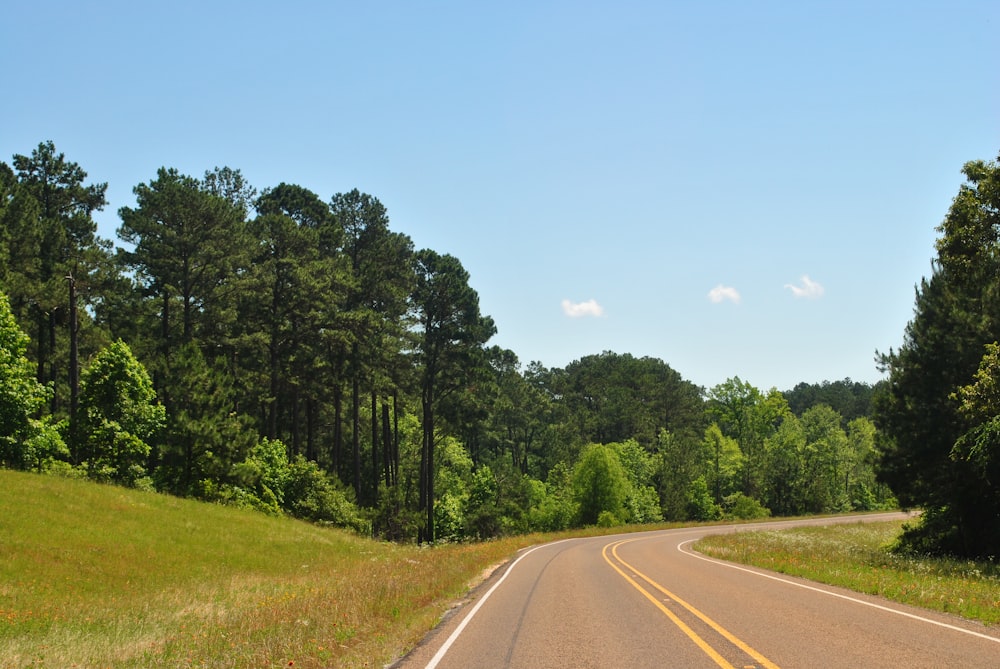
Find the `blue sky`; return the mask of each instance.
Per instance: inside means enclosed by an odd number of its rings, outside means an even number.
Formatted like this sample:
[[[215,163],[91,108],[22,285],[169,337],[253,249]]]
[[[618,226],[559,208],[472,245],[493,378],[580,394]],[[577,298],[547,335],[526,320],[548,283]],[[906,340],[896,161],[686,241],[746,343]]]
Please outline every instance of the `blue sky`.
[[[875,352],[899,346],[913,307],[914,287],[930,270],[936,228],[962,182],[961,166],[970,159],[994,160],[1000,151],[1000,3],[992,2],[440,2],[36,2],[8,3],[0,27],[0,56],[6,65],[0,117],[0,161],[50,140],[96,182],[108,182],[109,207],[98,215],[101,236],[114,239],[118,208],[135,204],[131,189],[165,165],[198,177],[216,165],[237,168],[260,190],[283,182],[301,184],[325,198],[356,187],[377,197],[388,207],[392,228],[410,235],[416,246],[458,256],[499,330],[493,342],[552,368],[604,350],[663,359],[687,379],[709,388],[735,375],[763,389],[845,378],[876,382]]]

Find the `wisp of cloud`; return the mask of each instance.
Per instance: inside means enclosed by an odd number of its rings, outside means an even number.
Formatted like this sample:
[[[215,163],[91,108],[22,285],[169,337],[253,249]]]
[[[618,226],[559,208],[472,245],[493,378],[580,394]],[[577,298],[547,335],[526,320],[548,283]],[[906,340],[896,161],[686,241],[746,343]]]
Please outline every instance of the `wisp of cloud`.
[[[727,300],[736,303],[740,302],[741,297],[738,291],[733,287],[720,284],[708,292],[708,297],[712,303],[720,303]]]
[[[572,318],[578,318],[587,316],[598,317],[604,315],[604,308],[593,299],[577,303],[572,302],[565,298],[561,303],[564,314]]]
[[[791,290],[794,296],[798,298],[815,299],[821,297],[824,293],[824,289],[822,285],[810,279],[808,275],[801,276],[801,286],[786,284],[785,287]]]

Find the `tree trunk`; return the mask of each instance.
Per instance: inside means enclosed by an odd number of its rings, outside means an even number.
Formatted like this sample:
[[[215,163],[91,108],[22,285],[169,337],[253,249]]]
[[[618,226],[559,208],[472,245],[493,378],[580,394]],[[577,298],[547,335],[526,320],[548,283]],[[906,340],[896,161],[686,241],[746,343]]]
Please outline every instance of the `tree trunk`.
[[[360,387],[359,380],[355,372],[352,381],[352,440],[353,462],[353,481],[356,499],[361,501],[361,476],[360,467],[361,463],[360,448]]]
[[[269,396],[267,420],[267,439],[272,440],[277,439],[278,405],[279,383],[279,364],[275,341],[275,335],[272,333],[271,341],[268,348],[269,363]]]
[[[387,398],[384,398],[381,407],[382,431],[383,461],[383,474],[387,487],[394,485],[395,481],[393,476],[392,447],[390,424],[390,412]]]
[[[67,276],[69,286],[69,327],[70,349],[69,371],[70,391],[70,412],[71,432],[75,425],[79,393],[79,357],[78,342],[79,328],[77,306],[76,284],[73,276]]]
[[[46,367],[45,365],[47,358],[45,347],[48,340],[46,336],[47,328],[47,313],[40,311],[36,322],[37,326],[37,333],[36,338],[38,355],[37,356],[37,381],[41,384],[45,384],[47,380],[45,371]]]
[[[332,459],[332,469],[341,481],[343,481],[342,462],[343,441],[342,426],[342,414],[343,394],[341,386],[337,383],[334,392],[334,415],[333,436]]]
[[[399,412],[399,404],[398,389],[394,388],[393,395],[393,427],[392,450],[392,478],[395,484],[399,483]]]
[[[53,391],[51,400],[50,413],[55,414],[58,410],[59,406],[58,391],[58,386],[56,382],[55,349],[56,351],[56,310],[54,309],[49,314],[48,322],[49,348],[49,354],[51,357],[49,361],[49,377],[47,380],[51,385]]]
[[[373,388],[371,392],[371,442],[372,476],[372,506],[377,506],[378,496],[378,487],[380,479],[379,458],[379,419],[377,403],[377,396],[373,383]]]
[[[418,539],[422,542],[434,542],[434,402],[433,381],[425,383],[422,401],[423,422],[420,492],[420,509],[425,512],[425,523]]]
[[[419,512],[426,514],[428,504],[427,500],[428,496],[427,492],[428,486],[428,445],[426,423],[429,418],[428,403],[425,395],[422,399],[422,416],[421,425],[422,431],[420,465],[419,470],[418,507]],[[421,525],[418,531],[418,543],[424,543],[428,541],[428,526],[426,524]]]
[[[162,296],[163,300],[161,316],[161,342],[160,346],[162,361],[160,372],[161,387],[157,389],[163,403],[169,415],[171,408],[171,400],[169,391],[167,389],[169,376],[170,331],[169,325],[170,311],[170,306],[169,289],[164,287]]]
[[[311,398],[307,401],[306,410],[306,458],[312,461],[316,461],[315,436],[315,421],[317,402],[316,398]]]
[[[301,394],[300,387],[296,384],[292,393],[292,403],[291,410],[287,412],[291,420],[291,446],[292,456],[298,455],[302,452],[301,445],[301,436],[299,416],[301,409]]]

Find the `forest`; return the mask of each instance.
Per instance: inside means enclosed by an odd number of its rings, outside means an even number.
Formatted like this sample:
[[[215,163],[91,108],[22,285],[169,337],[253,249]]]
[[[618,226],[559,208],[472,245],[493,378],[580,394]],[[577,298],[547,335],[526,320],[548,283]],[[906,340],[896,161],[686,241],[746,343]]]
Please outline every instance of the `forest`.
[[[713,388],[696,387],[662,360],[603,350],[553,369],[489,344],[497,326],[481,309],[459,258],[415,247],[408,235],[391,229],[388,212],[375,196],[354,190],[324,197],[286,182],[257,190],[235,168],[215,168],[196,178],[165,167],[133,189],[136,204],[120,208],[116,241],[99,238],[93,214],[107,206],[106,189],[48,142],[0,164],[0,464],[7,467],[136,487],[336,525],[393,541],[453,541],[578,526],[822,513],[895,507],[898,500],[918,506],[926,499],[906,487],[898,448],[908,382],[900,380],[917,334],[910,332],[905,347],[882,357],[890,382],[883,388],[849,380],[801,384],[788,390],[760,389],[735,376]],[[967,417],[990,425],[992,407],[971,389]],[[969,353],[952,387],[971,383],[980,357]]]

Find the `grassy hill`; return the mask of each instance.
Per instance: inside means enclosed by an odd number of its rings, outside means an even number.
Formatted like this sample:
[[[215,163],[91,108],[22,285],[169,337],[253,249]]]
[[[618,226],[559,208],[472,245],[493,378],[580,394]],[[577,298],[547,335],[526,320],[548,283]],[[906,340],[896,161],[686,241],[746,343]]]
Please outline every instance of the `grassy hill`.
[[[381,666],[412,646],[434,625],[449,601],[465,592],[470,578],[489,564],[502,560],[530,539],[477,545],[427,548],[386,544],[296,521],[160,495],[78,481],[0,470],[0,667],[280,667]]]

